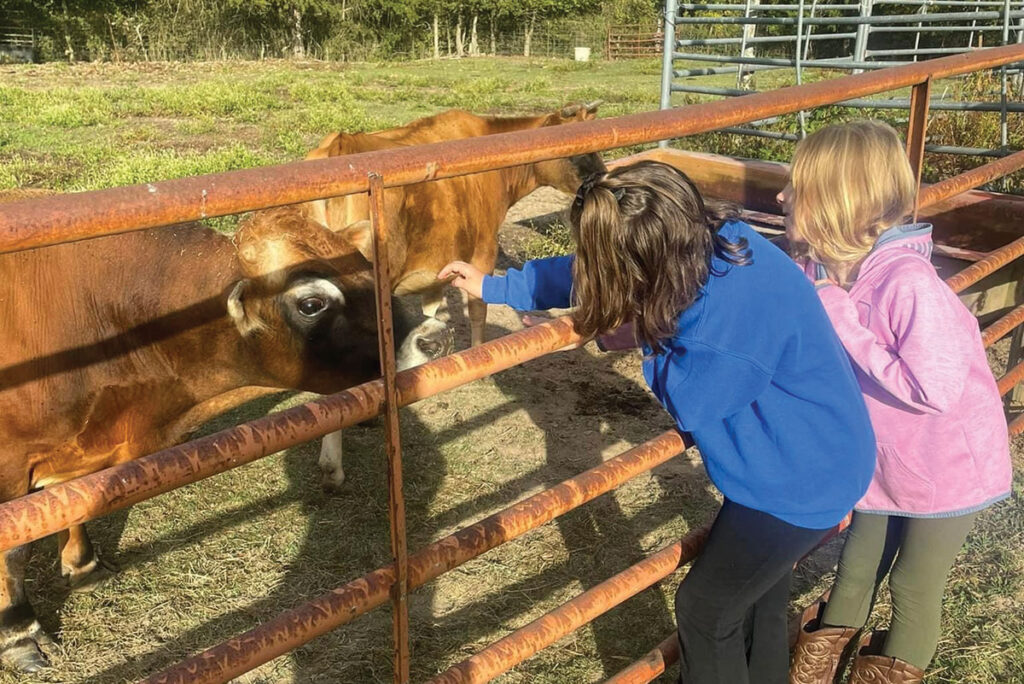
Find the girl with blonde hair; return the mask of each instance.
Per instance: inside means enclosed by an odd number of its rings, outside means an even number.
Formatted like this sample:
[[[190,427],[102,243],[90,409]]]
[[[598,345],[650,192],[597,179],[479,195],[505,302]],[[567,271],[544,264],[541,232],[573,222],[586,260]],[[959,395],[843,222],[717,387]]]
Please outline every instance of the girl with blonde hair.
[[[576,255],[531,261],[501,277],[486,276],[469,264],[454,261],[438,274],[473,296],[524,311],[574,306],[575,329],[584,337],[597,336],[600,349],[642,347],[644,375],[656,397],[699,447],[708,475],[725,497],[705,546],[677,591],[675,606],[681,649],[681,676],[685,684],[785,684],[788,673],[786,615],[792,566],[845,516],[867,487],[874,461],[874,445],[868,416],[849,362],[811,286],[788,256],[739,220],[731,207],[705,201],[690,180],[673,166],[644,161],[591,178],[581,186],[570,212]]]
[[[905,223],[915,208],[916,182],[900,138],[888,124],[862,121],[822,129],[798,144],[788,185],[779,198],[785,209],[787,236],[803,256],[798,260],[811,280],[852,362],[869,411],[877,442],[877,465],[867,493],[858,501],[828,603],[815,605],[804,614],[791,669],[791,684],[827,684],[833,681],[843,655],[869,617],[880,582],[888,575],[893,615],[887,632],[868,633],[860,640],[850,679],[851,684],[920,683],[939,640],[942,596],[949,571],[979,511],[1010,495],[1011,471],[1006,424],[1001,399],[987,361],[977,322],[931,266],[931,225]]]

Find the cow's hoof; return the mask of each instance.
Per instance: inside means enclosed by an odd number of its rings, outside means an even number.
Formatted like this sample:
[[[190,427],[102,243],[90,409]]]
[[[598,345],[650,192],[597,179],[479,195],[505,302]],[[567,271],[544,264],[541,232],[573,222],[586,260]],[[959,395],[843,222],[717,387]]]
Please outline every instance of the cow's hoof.
[[[40,631],[33,635],[21,638],[5,649],[0,657],[3,662],[25,673],[33,673],[38,672],[50,666],[50,661],[40,646],[52,644],[52,642],[44,632]]]
[[[97,559],[96,563],[90,570],[83,572],[68,575],[66,579],[72,592],[79,593],[90,593],[104,584],[116,575],[118,571],[117,567],[101,559]]]
[[[345,475],[344,470],[339,468],[335,469],[329,469],[323,468],[321,471],[321,485],[324,492],[329,495],[336,495],[342,493],[342,485],[345,480]]]

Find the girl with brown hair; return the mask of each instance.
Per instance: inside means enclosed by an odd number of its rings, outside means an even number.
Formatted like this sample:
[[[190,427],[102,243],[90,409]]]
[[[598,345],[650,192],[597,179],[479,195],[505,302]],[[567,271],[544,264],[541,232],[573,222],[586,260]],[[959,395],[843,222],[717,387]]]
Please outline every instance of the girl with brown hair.
[[[573,306],[574,327],[585,338],[597,335],[600,349],[642,347],[644,375],[656,397],[699,447],[709,476],[725,498],[706,545],[676,593],[676,615],[682,651],[681,672],[685,684],[782,684],[788,677],[786,610],[792,566],[843,518],[865,491],[873,469],[875,448],[868,417],[852,369],[812,287],[791,259],[744,223],[728,205],[705,202],[691,181],[674,167],[654,162],[639,162],[587,180],[580,189],[570,212],[576,255],[532,261],[502,277],[485,276],[469,264],[454,261],[438,274],[472,296],[525,311]]]

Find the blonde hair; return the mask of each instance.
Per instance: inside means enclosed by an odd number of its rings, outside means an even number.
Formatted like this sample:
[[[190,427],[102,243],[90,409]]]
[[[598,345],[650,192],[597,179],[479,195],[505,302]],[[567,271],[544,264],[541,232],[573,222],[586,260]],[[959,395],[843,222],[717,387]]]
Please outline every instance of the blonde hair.
[[[901,140],[896,131],[885,122],[863,120],[826,127],[809,136],[797,146],[791,169],[792,200],[791,217],[798,239],[806,243],[807,256],[826,265],[847,264],[858,260],[870,251],[880,233],[903,222],[913,211],[916,199],[917,183]]]

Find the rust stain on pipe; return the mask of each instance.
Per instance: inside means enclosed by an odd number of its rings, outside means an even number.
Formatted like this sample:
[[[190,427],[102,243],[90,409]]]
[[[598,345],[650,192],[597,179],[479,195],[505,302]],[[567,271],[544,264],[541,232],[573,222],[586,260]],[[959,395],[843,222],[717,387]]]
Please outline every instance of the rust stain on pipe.
[[[997,386],[1001,396],[1005,396],[1013,387],[1024,379],[1024,361],[1022,361],[997,380]]]
[[[605,684],[645,684],[653,680],[666,671],[668,667],[678,661],[680,653],[678,638],[675,633],[664,640],[654,649],[637,661],[605,681]]]
[[[992,252],[983,259],[975,263],[946,280],[946,282],[954,291],[958,293],[1024,254],[1024,237],[1021,237],[1005,246]]]
[[[931,88],[932,78],[928,78],[913,87],[910,100],[910,111],[906,146],[909,159],[915,178],[915,196],[919,195],[922,176]],[[913,221],[917,221],[918,209],[915,205]]]
[[[1024,151],[1019,151],[996,161],[983,165],[953,177],[931,185],[922,189],[919,196],[919,206],[928,206],[957,195],[1014,172],[1024,167]]]
[[[372,170],[386,177],[388,187],[512,166],[699,133],[918,84],[929,78],[944,78],[1024,60],[1024,45],[1008,45],[825,81],[679,108],[476,138],[450,141],[396,150],[388,150],[165,181],[159,183],[63,195],[45,199],[11,202],[0,216],[0,253],[170,224],[328,197],[368,191],[368,175]]]
[[[995,343],[1024,322],[1024,305],[1023,303],[985,329],[982,334],[983,343],[986,348]]]
[[[615,488],[627,480],[668,460],[689,446],[678,432],[669,431],[606,462],[423,548],[409,557],[409,587],[418,587],[446,572]],[[144,684],[201,684],[226,682],[325,633],[386,602],[395,577],[393,564],[379,569],[270,620],[258,627],[146,679]]]
[[[1016,417],[1009,425],[1009,434],[1012,436],[1017,436],[1024,432],[1024,413]]]
[[[684,538],[608,579],[518,630],[492,644],[480,652],[430,680],[429,684],[484,684],[575,630],[674,572],[679,566],[695,558],[705,543],[711,526],[705,526],[691,533]]]
[[[381,412],[384,401],[383,381],[377,380],[189,442],[0,504],[0,550],[10,549],[180,487],[374,417]],[[476,347],[397,374],[398,405],[403,406],[538,357],[578,340],[567,317],[523,330]]]

